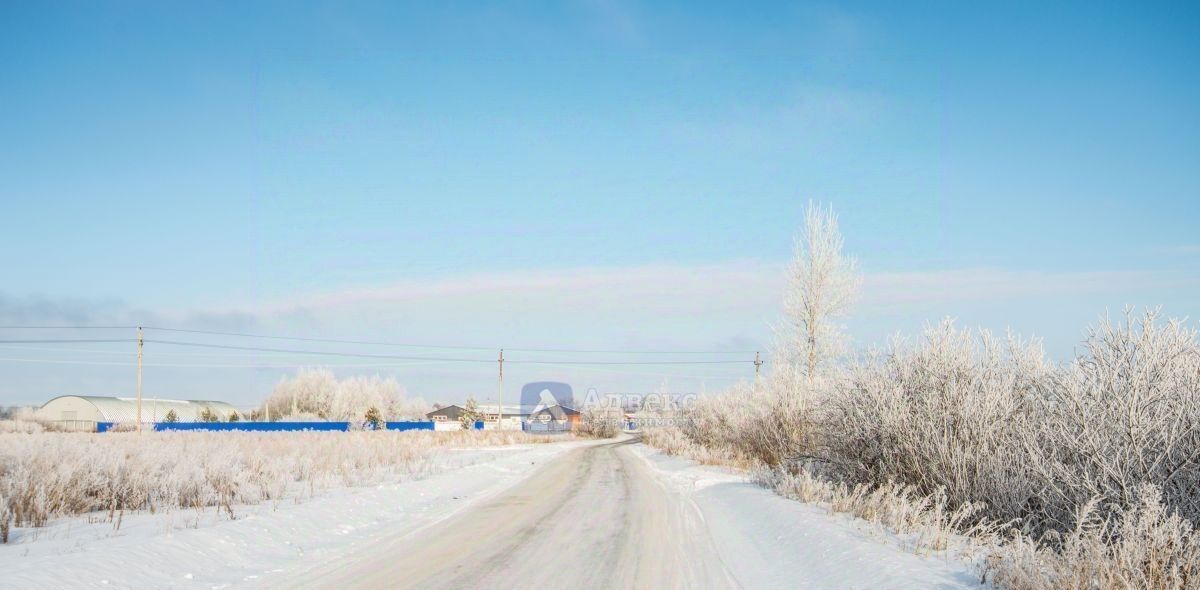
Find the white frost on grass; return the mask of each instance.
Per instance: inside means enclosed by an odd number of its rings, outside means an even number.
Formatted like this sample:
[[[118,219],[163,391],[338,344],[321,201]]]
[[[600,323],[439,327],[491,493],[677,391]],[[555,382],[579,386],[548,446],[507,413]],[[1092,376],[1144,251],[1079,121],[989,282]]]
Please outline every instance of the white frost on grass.
[[[383,485],[333,489],[303,503],[283,502],[273,509],[270,505],[240,507],[238,520],[229,521],[210,508],[197,512],[181,511],[165,515],[127,514],[119,532],[101,515],[64,518],[0,548],[0,588],[220,588],[260,586],[323,561],[347,555],[386,538],[410,533],[435,524],[478,500],[505,489],[547,461],[570,449],[576,442],[439,451],[432,457],[432,474],[421,479]],[[178,528],[179,520],[187,518],[196,528]]]
[[[667,488],[684,496],[703,517],[720,556],[745,588],[967,589],[980,587],[971,566],[944,553],[924,557],[904,550],[895,536],[860,520],[833,514],[821,507],[785,499],[748,481],[744,474],[727,468],[702,466],[690,460],[664,455],[641,444],[631,449],[649,465]]]

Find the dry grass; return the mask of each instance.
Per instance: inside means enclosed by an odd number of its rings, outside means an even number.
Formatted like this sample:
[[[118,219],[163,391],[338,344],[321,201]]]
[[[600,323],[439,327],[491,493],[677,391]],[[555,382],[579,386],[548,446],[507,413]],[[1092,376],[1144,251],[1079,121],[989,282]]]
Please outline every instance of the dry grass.
[[[575,429],[577,435],[606,439],[615,437],[623,431],[624,414],[619,407],[605,406],[590,407],[583,410],[580,423]]]
[[[1096,502],[1090,502],[1079,510],[1076,527],[1065,533],[1053,533],[1053,543],[1038,543],[1019,533],[994,549],[985,562],[984,576],[990,576],[996,587],[1014,590],[1082,590],[1105,589],[1184,590],[1200,586],[1200,534],[1190,523],[1166,508],[1156,487],[1147,485],[1140,488],[1138,503],[1110,518],[1101,517]]]
[[[750,462],[772,468],[761,480],[784,495],[828,504],[834,511],[855,514],[897,530],[918,526],[927,532],[917,547],[938,548],[953,530],[991,548],[986,573],[998,587],[1022,590],[1046,588],[1181,588],[1199,585],[1200,545],[1192,528],[1200,522],[1200,340],[1179,321],[1161,322],[1154,311],[1116,323],[1105,320],[1088,332],[1079,357],[1064,366],[1047,362],[1038,343],[956,330],[949,322],[929,328],[918,346],[898,342],[817,380],[786,375],[736,388],[723,396],[703,401],[684,412],[681,430],[647,433],[646,442],[706,462]],[[992,522],[1011,525],[1003,542]]]
[[[760,464],[752,459],[736,454],[730,450],[718,447],[708,447],[695,442],[684,434],[680,429],[673,427],[658,427],[656,428],[646,428],[641,435],[642,442],[663,452],[668,455],[685,457],[704,465],[724,466],[748,470],[756,467]]]
[[[6,543],[10,526],[43,526],[54,518],[101,512],[118,528],[123,515],[130,511],[167,512],[182,508],[216,508],[233,519],[236,505],[298,500],[330,487],[362,485],[422,476],[432,470],[431,454],[439,449],[550,442],[557,439],[511,431],[383,432],[306,432],[298,433],[188,432],[81,434],[32,432],[0,434],[0,535]]]
[[[908,540],[910,548],[916,553],[949,550],[953,538],[961,539],[969,545],[960,545],[958,549],[994,546],[1004,526],[975,519],[982,506],[968,503],[954,507],[950,506],[946,494],[940,491],[930,495],[920,495],[913,486],[890,483],[877,487],[860,484],[852,487],[842,483],[834,483],[803,472],[794,474],[776,469],[759,469],[753,476],[757,482],[783,496],[804,502],[825,505],[832,513],[847,513],[889,530]]]

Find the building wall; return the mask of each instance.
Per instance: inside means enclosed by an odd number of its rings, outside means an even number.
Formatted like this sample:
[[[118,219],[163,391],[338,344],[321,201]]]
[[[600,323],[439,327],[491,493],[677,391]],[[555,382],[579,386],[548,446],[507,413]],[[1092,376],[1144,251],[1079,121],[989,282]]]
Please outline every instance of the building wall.
[[[66,420],[75,421],[128,423],[136,421],[138,417],[136,400],[127,398],[80,396],[61,396],[46,403],[38,411],[38,416],[45,420],[59,422]],[[223,421],[228,420],[230,413],[235,412],[235,408],[224,402],[183,400],[163,400],[155,398],[147,398],[142,401],[141,421],[145,423],[163,421],[170,411],[175,411],[178,421],[183,422],[197,421],[201,411],[206,408],[211,410]],[[75,418],[64,417],[73,415]]]
[[[37,411],[38,417],[49,421],[81,421],[94,422],[101,421],[103,417],[95,405],[89,401],[79,397],[68,396],[53,399]]]
[[[461,415],[462,409],[454,404],[428,413],[426,416],[430,419],[437,421],[445,420],[446,421],[458,422]]]

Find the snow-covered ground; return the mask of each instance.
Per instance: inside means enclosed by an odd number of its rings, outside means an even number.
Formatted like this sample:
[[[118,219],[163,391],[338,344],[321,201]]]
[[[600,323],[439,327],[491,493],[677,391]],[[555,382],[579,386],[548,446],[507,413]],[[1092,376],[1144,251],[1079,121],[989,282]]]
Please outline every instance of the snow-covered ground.
[[[721,557],[743,588],[868,589],[952,589],[979,588],[979,580],[968,564],[946,555],[920,556],[902,549],[896,537],[861,520],[841,515],[833,515],[821,507],[786,499],[747,481],[744,475],[723,468],[702,466],[690,460],[664,455],[649,447],[640,444],[630,449],[644,460],[668,487],[694,505],[701,515]]]
[[[350,553],[380,537],[425,528],[480,500],[510,487],[539,466],[581,443],[570,442],[442,451],[435,456],[434,475],[394,484],[335,490],[300,503],[236,507],[237,521],[217,516],[212,507],[202,512],[182,511],[170,515],[126,514],[119,531],[99,516],[63,519],[41,529],[19,529],[10,543],[0,546],[0,588],[220,588],[254,586],[319,561]]]
[[[643,445],[575,442],[448,451],[438,453],[436,473],[420,479],[379,486],[333,490],[301,503],[239,507],[237,521],[216,517],[212,509],[199,514],[126,515],[119,532],[101,518],[64,519],[40,530],[22,529],[11,544],[0,546],[0,588],[199,588],[327,586],[339,571],[350,572],[347,589],[421,551],[453,536],[461,546],[445,549],[473,561],[479,552],[498,551],[534,556],[552,563],[577,563],[579,572],[590,572],[592,560],[624,562],[622,549],[580,552],[582,547],[608,547],[589,543],[585,536],[621,540],[626,552],[636,549],[633,569],[582,578],[597,587],[620,587],[649,579],[679,586],[683,570],[701,574],[706,587],[779,588],[921,588],[960,589],[980,587],[968,564],[943,555],[921,556],[905,551],[894,537],[866,523],[784,498],[747,482],[743,474],[661,454]],[[487,516],[490,504],[500,504],[509,528],[502,539],[483,538],[455,524]],[[531,570],[511,558],[493,573],[487,580],[528,579]],[[554,482],[564,483],[562,511],[551,523],[544,519]],[[403,564],[405,573],[452,561],[448,557],[435,563]],[[523,493],[544,501],[520,503],[511,501]],[[669,559],[671,551],[692,551],[696,553]],[[702,568],[690,567],[698,560],[714,565]],[[552,469],[538,469],[557,460]]]

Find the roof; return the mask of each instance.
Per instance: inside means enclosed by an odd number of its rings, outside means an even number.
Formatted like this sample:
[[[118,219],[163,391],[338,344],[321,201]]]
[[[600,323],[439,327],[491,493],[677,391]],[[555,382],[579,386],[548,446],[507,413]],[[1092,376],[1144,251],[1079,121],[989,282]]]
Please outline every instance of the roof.
[[[532,414],[534,418],[546,415],[555,420],[563,420],[570,416],[579,414],[579,411],[569,407],[560,405],[551,406],[545,407]]]
[[[142,421],[162,420],[171,410],[175,412],[178,421],[184,422],[197,421],[201,412],[207,408],[225,420],[233,412],[238,410],[226,402],[207,400],[179,400],[148,398],[142,398]],[[129,422],[137,420],[137,398],[93,396],[60,396],[47,402],[43,407],[61,398],[78,398],[91,403],[99,412],[106,422]]]
[[[454,417],[458,416],[458,413],[466,410],[463,406],[454,404],[446,406],[430,412],[425,415],[432,418],[435,415],[442,415]],[[518,405],[511,405],[505,404],[503,407],[503,415],[506,417],[521,417],[529,415],[531,408]],[[494,404],[483,404],[477,406],[477,410],[480,414],[489,415],[493,415],[497,413],[498,406]]]
[[[505,404],[503,407],[503,414],[507,416],[519,416],[528,415],[530,409],[519,405],[511,405]],[[482,404],[478,406],[478,411],[485,414],[493,414],[497,413],[498,406],[495,404]]]
[[[525,416],[529,415],[529,409],[520,405],[514,405],[504,404],[504,416]],[[449,404],[432,411],[425,416],[431,416],[435,414],[451,414],[455,412],[450,408],[454,408],[460,411],[467,409],[457,404]],[[481,414],[496,414],[497,404],[481,404],[474,409]]]

